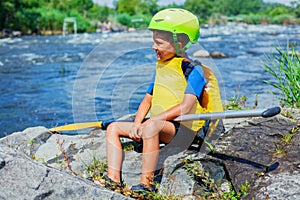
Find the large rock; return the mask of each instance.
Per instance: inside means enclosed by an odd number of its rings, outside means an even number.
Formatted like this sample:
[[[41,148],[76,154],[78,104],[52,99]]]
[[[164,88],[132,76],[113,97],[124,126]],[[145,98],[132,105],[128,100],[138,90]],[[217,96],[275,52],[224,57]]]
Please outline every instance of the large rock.
[[[68,167],[73,172],[78,175],[83,176],[84,172],[88,165],[92,163],[94,159],[100,160],[104,160],[106,157],[105,132],[100,130],[91,132],[91,134],[80,135],[74,136],[66,135],[54,134],[36,151],[35,158],[42,161],[47,163],[49,166],[61,169],[65,168],[61,163],[67,161],[70,163]]]
[[[54,134],[36,151],[35,157],[37,160],[41,160],[49,165],[49,166],[60,169],[66,169],[63,164],[66,160],[70,163],[67,170],[71,170],[71,172],[85,178],[85,173],[87,166],[92,164],[94,160],[106,160],[106,150],[105,135],[105,131],[99,129],[95,129],[89,134],[78,135],[74,136]],[[134,185],[139,183],[139,175],[141,175],[141,154],[131,151],[125,151],[124,154],[123,175],[122,177],[127,185]]]
[[[30,156],[34,155],[41,145],[47,142],[47,141],[52,135],[52,134],[47,128],[43,127],[30,127],[21,132],[16,132],[12,134],[7,137],[0,139],[0,144],[4,144],[10,147],[18,150],[23,152],[27,155]]]
[[[246,180],[250,185],[250,189],[249,194],[243,199],[265,199],[271,197],[275,197],[279,199],[296,199],[300,198],[299,190],[300,186],[298,181],[300,177],[299,154],[300,150],[299,115],[299,111],[294,114],[295,119],[290,119],[279,115],[275,117],[266,119],[260,118],[245,121],[242,125],[237,125],[220,138],[216,148],[216,153],[212,155],[223,161],[227,172],[232,181],[234,188],[238,191],[241,186],[246,184]],[[285,188],[284,191],[278,192],[279,188]],[[286,185],[295,185],[292,187],[286,187]]]
[[[159,189],[159,193],[167,195],[174,195],[182,199],[197,199],[194,194],[198,194],[200,196],[204,196],[205,194],[210,192],[209,188],[207,184],[203,182],[202,176],[194,174],[195,170],[198,172],[204,171],[209,173],[209,178],[215,180],[219,184],[226,184],[228,187],[228,182],[226,179],[226,172],[221,162],[211,157],[201,153],[193,153],[187,151],[166,158],[164,171],[160,187]],[[222,187],[221,190],[225,191],[229,188]]]
[[[226,128],[227,132],[219,138],[215,146],[215,152],[208,155],[192,153],[187,151],[182,154],[171,156],[165,161],[165,169],[160,189],[160,193],[165,194],[175,194],[181,197],[190,199],[200,192],[200,196],[204,196],[206,191],[205,185],[197,180],[187,172],[189,171],[182,161],[189,159],[191,163],[200,161],[197,167],[209,172],[213,180],[222,184],[221,191],[228,191],[228,186],[226,179],[231,182],[235,191],[239,192],[241,187],[248,185],[249,193],[241,198],[246,199],[300,199],[299,189],[300,171],[299,153],[300,151],[300,135],[299,110],[284,110],[283,113],[288,113],[289,119],[280,115],[272,118],[249,118],[234,120],[224,120],[224,124]]]
[[[10,200],[27,199],[88,199],[86,200],[95,199],[130,199],[117,193],[105,189],[94,184],[93,182],[79,178],[78,176],[74,176],[64,171],[60,171],[56,169],[48,167],[27,157],[22,153],[0,143],[0,160],[1,164],[0,171],[0,178],[1,182],[0,193],[0,199]]]
[[[207,151],[208,147],[202,148],[196,153],[194,147],[184,151],[170,152],[170,156],[166,157],[159,193],[163,195],[176,196],[181,199],[195,199],[199,196],[209,197],[211,192],[229,192],[229,181],[237,193],[242,185],[250,184],[249,193],[241,198],[246,199],[299,199],[300,179],[300,164],[299,159],[300,145],[299,122],[300,114],[299,110],[288,109],[281,112],[287,117],[279,115],[272,118],[249,118],[233,120],[224,119],[225,134],[217,135],[213,142],[215,149],[214,153]],[[121,199],[125,197],[113,192],[108,191],[96,185],[84,178],[84,172],[88,164],[92,163],[94,158],[101,160],[106,158],[105,153],[105,132],[101,130],[94,130],[90,134],[71,136],[53,134],[43,127],[28,128],[22,132],[15,133],[0,140],[0,180],[6,183],[0,190],[0,198],[6,199],[65,198],[96,199],[94,198],[109,199],[114,198]],[[129,185],[138,184],[141,173],[141,154],[134,151],[125,151],[124,155],[123,170],[123,180]],[[222,186],[214,190],[207,184],[208,178],[205,174],[199,175],[191,174],[195,171],[209,171],[209,179]],[[68,161],[70,167],[66,169],[62,163]],[[38,160],[43,163],[35,162]]]

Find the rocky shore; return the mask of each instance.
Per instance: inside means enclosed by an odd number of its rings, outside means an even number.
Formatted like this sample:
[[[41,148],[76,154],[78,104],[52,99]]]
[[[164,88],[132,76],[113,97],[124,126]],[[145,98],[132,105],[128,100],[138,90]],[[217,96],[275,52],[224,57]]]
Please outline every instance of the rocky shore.
[[[190,149],[168,157],[164,162],[164,169],[158,193],[162,195],[170,195],[175,196],[179,199],[200,199],[206,197],[213,193],[230,191],[231,184],[234,190],[238,192],[244,191],[242,187],[246,188],[247,192],[242,195],[241,199],[300,199],[300,123],[300,111],[293,109],[284,109],[281,114],[271,118],[247,118],[231,120],[227,119],[223,120],[225,132],[208,139],[215,147],[213,154],[204,143],[199,152]],[[106,189],[90,181],[86,173],[87,167],[96,159],[105,160],[105,134],[103,130],[94,130],[85,135],[68,135],[54,134],[44,127],[32,127],[21,132],[17,132],[0,139],[0,199],[132,199],[121,194]],[[128,186],[138,183],[141,171],[141,153],[129,149],[125,154],[125,159],[123,165],[123,178]],[[213,188],[206,184],[205,180],[213,181],[218,187]],[[195,174],[195,169],[202,171],[209,172],[209,174]]]

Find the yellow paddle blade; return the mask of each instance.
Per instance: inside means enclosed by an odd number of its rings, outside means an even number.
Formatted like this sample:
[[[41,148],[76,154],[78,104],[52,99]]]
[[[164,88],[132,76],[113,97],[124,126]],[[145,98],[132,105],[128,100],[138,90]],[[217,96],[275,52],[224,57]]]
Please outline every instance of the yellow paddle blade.
[[[87,122],[71,124],[61,126],[57,127],[51,128],[50,131],[68,131],[84,129],[89,128],[102,128],[102,123],[101,121],[99,122]]]

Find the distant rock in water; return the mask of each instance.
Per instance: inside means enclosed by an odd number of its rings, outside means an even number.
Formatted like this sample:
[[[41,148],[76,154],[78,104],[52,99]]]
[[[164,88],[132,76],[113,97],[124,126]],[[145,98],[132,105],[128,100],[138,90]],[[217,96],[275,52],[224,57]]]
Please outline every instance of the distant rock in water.
[[[216,51],[215,52],[211,52],[210,55],[212,58],[226,58],[229,57],[224,54],[224,53]]]
[[[209,57],[216,58],[225,58],[229,57],[224,54],[224,53],[216,51],[209,53],[208,51],[204,50],[199,50],[193,53],[193,57],[200,57],[205,58]]]
[[[209,57],[210,55],[210,53],[208,51],[204,50],[199,50],[193,53],[193,57]]]
[[[122,25],[118,23],[113,23],[111,26],[111,30],[112,32],[116,32],[127,31],[127,27]]]

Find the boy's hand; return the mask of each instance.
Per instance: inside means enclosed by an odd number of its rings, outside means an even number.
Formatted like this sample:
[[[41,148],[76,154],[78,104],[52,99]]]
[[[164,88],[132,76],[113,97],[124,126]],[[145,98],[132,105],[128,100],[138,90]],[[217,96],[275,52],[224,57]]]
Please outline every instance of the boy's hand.
[[[141,124],[133,124],[130,131],[129,136],[132,139],[138,142],[140,142],[142,137],[142,132],[143,126],[142,128]]]

